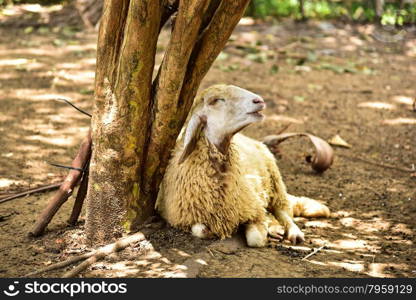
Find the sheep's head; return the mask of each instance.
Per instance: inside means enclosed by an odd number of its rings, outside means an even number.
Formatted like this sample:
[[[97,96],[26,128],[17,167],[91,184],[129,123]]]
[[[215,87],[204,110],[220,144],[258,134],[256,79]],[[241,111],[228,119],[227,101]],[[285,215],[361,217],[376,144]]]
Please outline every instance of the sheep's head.
[[[199,134],[202,129],[209,142],[213,144],[223,153],[227,152],[229,143],[233,135],[252,123],[263,120],[264,116],[260,113],[266,106],[264,100],[260,96],[249,91],[232,85],[216,85],[210,87],[203,91],[195,101],[193,109],[185,132],[184,143],[184,150],[181,158],[181,162],[192,152]]]

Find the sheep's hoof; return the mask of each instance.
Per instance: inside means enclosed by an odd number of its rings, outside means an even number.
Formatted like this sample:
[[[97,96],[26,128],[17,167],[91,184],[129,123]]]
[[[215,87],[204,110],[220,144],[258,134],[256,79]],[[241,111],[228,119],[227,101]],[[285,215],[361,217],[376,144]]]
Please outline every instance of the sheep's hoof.
[[[272,225],[268,227],[268,234],[272,237],[281,240],[283,240],[285,232],[284,229],[284,227],[280,225]]]
[[[293,225],[287,230],[286,235],[287,239],[293,244],[299,244],[303,242],[305,240],[303,232],[295,225]]]
[[[199,223],[195,224],[191,227],[192,235],[199,238],[204,239],[210,238],[212,235],[210,231],[206,225]]]
[[[267,232],[265,228],[259,226],[253,225],[248,225],[246,231],[246,235],[247,245],[250,247],[263,247],[266,245],[267,241]]]

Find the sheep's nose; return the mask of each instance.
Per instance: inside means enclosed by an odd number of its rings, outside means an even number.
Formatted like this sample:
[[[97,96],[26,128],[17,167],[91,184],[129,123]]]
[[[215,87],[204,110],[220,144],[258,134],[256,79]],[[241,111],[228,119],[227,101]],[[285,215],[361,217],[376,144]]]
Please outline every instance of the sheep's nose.
[[[260,98],[256,98],[251,101],[255,104],[264,104],[264,100]]]

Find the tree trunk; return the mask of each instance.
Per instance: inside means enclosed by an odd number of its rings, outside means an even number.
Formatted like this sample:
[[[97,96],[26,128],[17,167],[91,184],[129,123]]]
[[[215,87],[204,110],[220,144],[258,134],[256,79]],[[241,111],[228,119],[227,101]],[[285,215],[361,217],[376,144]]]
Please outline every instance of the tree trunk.
[[[375,7],[376,17],[378,21],[381,21],[384,11],[384,0],[375,0]]]
[[[150,90],[158,32],[160,24],[160,1],[116,0],[107,0],[104,4],[103,14],[100,27],[98,44],[94,110],[92,121],[92,131],[93,149],[90,166],[90,176],[86,202],[87,210],[86,231],[90,241],[95,242],[103,242],[118,236],[123,232],[122,225],[130,226],[126,221],[137,218],[134,214],[148,214],[150,209],[147,205],[140,205],[137,201],[140,191],[139,182],[140,166],[142,165],[147,123],[150,116],[151,98]]]
[[[105,0],[99,33],[97,57],[94,110],[91,127],[93,145],[86,202],[87,208],[86,231],[89,241],[93,244],[105,242],[121,235],[124,231],[134,230],[154,213],[154,205],[160,183],[169,158],[169,154],[175,143],[177,137],[190,109],[200,82],[225,44],[242,15],[249,0],[183,0],[179,1],[165,0]],[[152,81],[157,40],[160,29],[173,11],[172,7],[178,10],[169,45],[155,80]]]

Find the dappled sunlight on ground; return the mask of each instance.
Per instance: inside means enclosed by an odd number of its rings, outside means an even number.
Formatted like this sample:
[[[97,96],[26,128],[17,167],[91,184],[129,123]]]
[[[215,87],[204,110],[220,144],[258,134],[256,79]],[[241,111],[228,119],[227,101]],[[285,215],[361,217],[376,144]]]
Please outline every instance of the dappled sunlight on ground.
[[[337,26],[329,30],[319,28],[319,22],[300,24],[290,22],[263,26],[246,24],[239,28],[202,83],[202,88],[219,83],[236,84],[262,95],[267,103],[266,120],[245,130],[246,134],[259,139],[267,135],[276,134],[288,125],[287,131],[306,131],[327,139],[339,133],[353,148],[336,148],[334,165],[323,174],[313,173],[304,156],[314,150],[306,139],[294,140],[282,143],[277,161],[290,193],[324,201],[331,208],[331,217],[327,219],[295,218],[306,237],[306,243],[297,246],[271,240],[267,248],[251,249],[243,245],[226,245],[210,240],[201,241],[182,231],[167,227],[148,237],[146,243],[133,246],[96,264],[81,276],[130,277],[184,277],[190,275],[212,277],[383,277],[416,276],[415,217],[415,187],[414,174],[367,164],[352,158],[358,156],[389,165],[408,167],[415,162],[416,114],[411,110],[416,93],[414,57],[405,53],[416,50],[415,39],[410,39],[397,47],[370,42],[361,35],[372,34],[375,29],[369,25]],[[59,181],[66,172],[49,166],[46,161],[69,165],[82,139],[88,131],[90,119],[57,98],[68,99],[85,111],[92,112],[93,89],[95,65],[96,33],[77,33],[68,38],[54,32],[25,34],[23,30],[0,29],[0,192]],[[18,276],[86,251],[82,224],[70,229],[65,226],[71,204],[67,203],[52,222],[46,235],[42,239],[28,240],[26,233],[52,194],[46,193],[20,199],[0,205],[0,216],[10,216],[0,223],[2,234],[0,276]],[[170,30],[164,30],[161,36],[155,65],[160,64]],[[61,270],[45,276],[61,276]],[[318,249],[310,258],[303,259]]]
[[[383,124],[392,125],[415,125],[416,123],[416,118],[401,118],[401,117],[399,118],[383,120]]]
[[[92,111],[92,88],[94,80],[95,58],[95,37],[87,42],[77,45],[69,45],[62,47],[54,45],[48,37],[41,35],[36,38],[27,40],[38,44],[38,47],[24,46],[10,48],[10,44],[16,41],[12,35],[4,36],[0,48],[0,99],[3,111],[8,113],[0,114],[0,125],[2,152],[9,154],[8,161],[0,166],[1,176],[6,178],[10,184],[0,187],[5,189],[18,185],[26,186],[44,184],[61,177],[62,171],[48,165],[44,161],[57,162],[64,164],[70,164],[72,156],[80,141],[88,131],[89,118],[79,113],[58,99],[63,98],[70,100],[79,107],[87,111]],[[19,165],[21,168],[11,168],[12,165]]]
[[[395,110],[396,108],[396,106],[388,103],[378,102],[363,102],[358,105],[358,107],[367,108],[383,109],[390,110]]]

